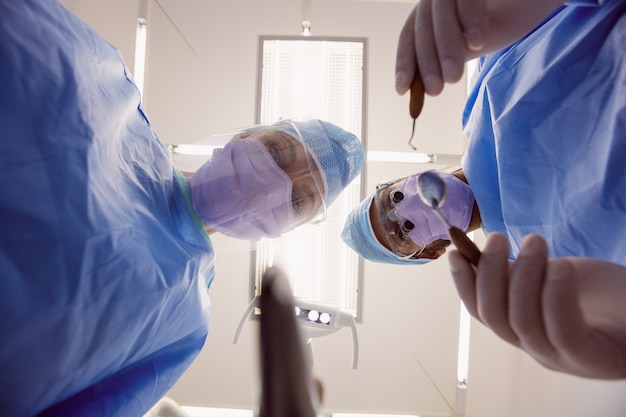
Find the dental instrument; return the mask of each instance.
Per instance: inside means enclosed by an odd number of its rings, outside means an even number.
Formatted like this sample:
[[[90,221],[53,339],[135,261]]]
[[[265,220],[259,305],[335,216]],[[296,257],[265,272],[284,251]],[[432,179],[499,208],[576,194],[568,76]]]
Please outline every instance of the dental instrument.
[[[425,92],[422,80],[418,68],[416,68],[416,73],[410,89],[409,112],[410,115],[413,120],[412,125],[412,132],[408,143],[410,147],[417,151],[417,149],[412,143],[415,131],[416,119],[420,115],[423,105]]]

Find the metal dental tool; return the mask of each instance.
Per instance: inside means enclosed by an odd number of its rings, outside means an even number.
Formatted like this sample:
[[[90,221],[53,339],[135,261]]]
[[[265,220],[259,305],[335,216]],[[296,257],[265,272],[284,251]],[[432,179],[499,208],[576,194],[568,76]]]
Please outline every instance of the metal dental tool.
[[[420,115],[423,105],[425,92],[424,88],[419,71],[419,68],[416,68],[416,73],[410,89],[409,112],[413,120],[411,136],[409,140],[409,146],[415,150],[417,149],[412,143],[413,137],[415,132],[416,118]]]
[[[466,235],[464,231],[455,226],[450,225],[446,218],[442,214],[438,208],[445,203],[447,190],[445,184],[439,175],[434,171],[426,171],[419,176],[418,181],[418,193],[423,202],[432,208],[437,217],[447,226],[449,235],[451,240],[464,257],[471,263],[477,267],[481,252],[470,238]]]

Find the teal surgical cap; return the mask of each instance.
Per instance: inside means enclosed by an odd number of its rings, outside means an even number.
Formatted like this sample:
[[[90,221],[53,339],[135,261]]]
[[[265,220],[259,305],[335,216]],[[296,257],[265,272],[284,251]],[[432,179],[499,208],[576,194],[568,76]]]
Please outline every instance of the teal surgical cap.
[[[291,121],[279,122],[273,126],[290,135],[305,145],[317,163],[324,181],[326,192],[324,203],[329,206],[349,183],[361,172],[365,159],[365,155],[360,140],[353,134],[331,123],[316,119],[305,121]]]
[[[423,264],[429,262],[429,259],[401,258],[397,256],[391,251],[379,242],[375,235],[370,221],[369,210],[374,196],[374,192],[365,199],[349,214],[342,232],[342,238],[344,242],[365,259],[375,262],[392,264],[407,265]]]

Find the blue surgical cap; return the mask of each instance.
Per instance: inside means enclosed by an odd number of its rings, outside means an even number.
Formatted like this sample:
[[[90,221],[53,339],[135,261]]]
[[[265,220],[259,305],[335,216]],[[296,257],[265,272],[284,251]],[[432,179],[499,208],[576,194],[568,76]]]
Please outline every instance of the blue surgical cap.
[[[346,220],[344,228],[342,232],[342,238],[344,242],[365,259],[375,262],[392,264],[409,265],[423,264],[429,262],[429,259],[401,258],[397,257],[394,253],[379,242],[374,233],[370,219],[369,210],[374,196],[374,192],[365,199],[351,212]]]
[[[365,156],[360,140],[353,134],[331,123],[316,119],[305,121],[295,121],[279,122],[273,126],[289,134],[305,145],[315,160],[320,170],[326,190],[325,200],[326,206],[330,205],[342,191],[360,172],[364,164]]]

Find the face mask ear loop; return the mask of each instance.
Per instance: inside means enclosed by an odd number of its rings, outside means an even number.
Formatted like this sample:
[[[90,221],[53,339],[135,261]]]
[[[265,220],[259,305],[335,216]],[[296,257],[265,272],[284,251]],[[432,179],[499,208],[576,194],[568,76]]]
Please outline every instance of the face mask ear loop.
[[[415,254],[411,256],[415,258],[415,259],[419,258],[420,255],[424,252],[425,248],[426,245],[422,245],[420,251],[415,253]]]
[[[418,259],[421,254],[423,253],[425,249],[425,245],[422,245],[420,250],[413,253],[409,255],[401,256],[392,251],[391,251],[398,259],[405,260],[414,259]]]
[[[395,257],[401,260],[408,260],[413,258],[413,256],[417,253],[409,254],[411,255],[401,256],[392,251],[390,252],[393,253]],[[420,252],[421,254],[421,251]]]

